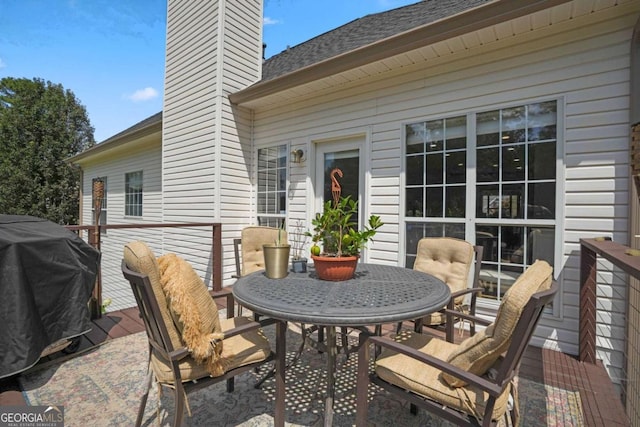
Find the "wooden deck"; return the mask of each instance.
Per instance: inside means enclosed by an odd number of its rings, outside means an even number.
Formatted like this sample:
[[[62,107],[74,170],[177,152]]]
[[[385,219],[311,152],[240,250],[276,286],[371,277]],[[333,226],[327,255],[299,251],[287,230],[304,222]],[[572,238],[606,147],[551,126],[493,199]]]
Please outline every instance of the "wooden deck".
[[[536,347],[529,347],[521,364],[519,376],[571,391],[579,391],[582,402],[585,425],[595,427],[630,426],[621,399],[601,363],[591,364],[578,361],[576,357],[554,351],[541,349]],[[125,310],[109,313],[94,322],[95,326],[92,331],[83,337],[78,351],[89,348],[104,341],[143,331],[144,327],[139,317],[137,307]],[[0,380],[0,406],[11,405],[26,405],[16,378]],[[44,358],[44,360],[60,357],[59,353]]]

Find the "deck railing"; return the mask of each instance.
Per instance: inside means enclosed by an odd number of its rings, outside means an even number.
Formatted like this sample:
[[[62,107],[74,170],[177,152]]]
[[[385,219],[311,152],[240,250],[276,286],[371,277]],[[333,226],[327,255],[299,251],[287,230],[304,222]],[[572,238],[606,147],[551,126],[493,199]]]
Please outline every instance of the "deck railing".
[[[618,244],[606,238],[597,239],[581,239],[580,306],[579,360],[585,362],[596,363],[596,299],[597,291],[598,255],[622,270],[630,276],[627,296],[626,319],[626,347],[624,353],[625,359],[622,382],[623,401],[625,405],[627,414],[633,426],[640,426],[640,272],[640,256],[636,251],[626,246]]]
[[[79,234],[83,237],[82,232],[87,231],[87,242],[100,251],[101,247],[101,235],[108,230],[115,229],[138,229],[161,228],[179,228],[208,227],[212,229],[211,238],[211,280],[208,285],[214,290],[222,290],[222,262],[221,223],[157,223],[155,224],[113,224],[96,226],[94,225],[84,225],[66,226],[66,228]],[[102,300],[102,276],[100,271],[99,271],[93,293],[89,304],[92,320],[101,317],[103,301]]]

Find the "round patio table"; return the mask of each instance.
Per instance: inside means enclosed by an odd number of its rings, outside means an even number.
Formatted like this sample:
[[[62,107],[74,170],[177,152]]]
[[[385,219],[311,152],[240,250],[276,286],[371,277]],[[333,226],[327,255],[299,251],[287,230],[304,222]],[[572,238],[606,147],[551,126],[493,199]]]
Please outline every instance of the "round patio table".
[[[240,278],[233,286],[233,294],[238,303],[261,315],[265,315],[277,320],[276,335],[276,394],[275,425],[284,426],[284,381],[286,325],[288,321],[324,326],[327,330],[327,396],[325,402],[324,425],[332,425],[333,416],[334,384],[336,349],[336,327],[363,327],[416,319],[438,310],[446,305],[450,297],[449,287],[442,281],[428,274],[401,267],[359,263],[354,279],[337,282],[320,280],[312,269],[305,273],[289,273],[287,277],[279,279],[268,279],[262,270]]]

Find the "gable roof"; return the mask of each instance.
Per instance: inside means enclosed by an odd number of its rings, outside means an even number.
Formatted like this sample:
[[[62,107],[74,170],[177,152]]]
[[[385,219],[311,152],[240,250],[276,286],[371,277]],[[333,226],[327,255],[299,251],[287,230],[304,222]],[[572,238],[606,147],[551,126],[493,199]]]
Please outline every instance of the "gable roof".
[[[147,118],[116,134],[86,150],[65,160],[69,163],[75,163],[127,143],[138,140],[145,136],[162,130],[162,111]]]
[[[261,81],[266,81],[304,67],[376,42],[422,25],[443,19],[468,9],[487,3],[491,0],[422,0],[417,3],[383,12],[364,16],[286,50],[266,60],[263,64]]]

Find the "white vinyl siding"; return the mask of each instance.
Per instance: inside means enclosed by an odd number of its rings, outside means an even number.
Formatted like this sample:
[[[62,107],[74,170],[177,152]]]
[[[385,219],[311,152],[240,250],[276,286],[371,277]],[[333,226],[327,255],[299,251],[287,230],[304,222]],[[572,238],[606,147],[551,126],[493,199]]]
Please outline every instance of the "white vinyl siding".
[[[223,88],[225,95],[243,89],[259,80],[261,74],[262,56],[262,30],[263,26],[262,17],[263,0],[251,0],[239,1],[225,0],[226,11],[224,24],[225,28],[224,51],[224,61],[223,65],[224,73]]]
[[[159,140],[156,146],[130,150],[117,156],[83,166],[85,176],[98,176],[106,178],[110,190],[106,192],[107,201],[107,225],[139,223],[153,224],[162,222],[161,153]],[[153,250],[160,254],[164,253],[161,227],[149,229],[113,229],[101,235],[101,266],[103,289],[103,301],[110,299],[111,303],[107,308],[108,312],[132,307],[136,305],[129,283],[123,279],[120,265],[122,258],[124,245],[131,241],[140,239],[149,243]],[[133,170],[142,170],[144,178],[144,211],[141,217],[125,217],[125,174]],[[83,206],[91,206],[91,179],[86,179],[83,185]],[[91,209],[85,209],[81,224],[92,224]],[[87,235],[81,236],[87,241]]]
[[[252,223],[252,209],[256,205],[251,196],[253,155],[255,151],[251,141],[251,114],[245,109],[231,106],[227,95],[259,80],[262,61],[262,2],[257,0],[235,1],[190,2],[169,0],[165,76],[165,94],[163,114],[163,222],[221,222],[225,224],[223,228],[223,278],[226,284],[232,283],[231,275],[235,271],[232,244],[232,238],[239,237],[241,228]],[[175,241],[181,253],[188,254],[194,261],[196,270],[210,276],[210,236],[200,229],[188,230],[165,230],[165,238]]]
[[[216,117],[219,112],[216,90],[219,68],[219,53],[217,49],[220,22],[218,6],[220,2],[196,2],[168,1],[164,104],[163,118],[163,221],[168,222],[201,222],[212,221],[217,215],[215,203],[217,178],[219,172],[216,160],[217,151],[215,140],[218,131]]]
[[[402,141],[403,124],[444,117],[455,117],[470,111],[480,111],[553,99],[563,100],[558,142],[561,162],[556,176],[560,183],[558,199],[561,214],[556,223],[559,252],[556,256],[555,276],[562,282],[556,316],[545,316],[539,327],[535,344],[559,348],[568,353],[578,354],[579,284],[579,238],[608,235],[621,244],[627,241],[628,219],[627,215],[629,116],[629,44],[636,17],[623,9],[619,12],[607,10],[604,19],[594,25],[594,14],[587,14],[557,26],[528,30],[505,40],[486,42],[453,54],[448,52],[428,58],[428,62],[409,63],[401,70],[389,71],[320,93],[284,99],[274,96],[272,105],[266,101],[255,109],[255,140],[258,147],[267,147],[284,140],[296,147],[303,147],[313,159],[315,141],[335,139],[355,134],[367,134],[367,213],[380,215],[385,224],[370,247],[366,261],[402,265],[404,252],[402,176],[403,172]],[[624,307],[615,295],[624,295],[623,284],[604,280],[599,285],[599,294],[615,296],[599,306],[598,354],[614,379],[619,376],[624,338]],[[290,167],[290,212],[309,204],[311,162]],[[309,213],[301,209],[295,216],[310,221]]]

